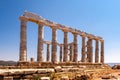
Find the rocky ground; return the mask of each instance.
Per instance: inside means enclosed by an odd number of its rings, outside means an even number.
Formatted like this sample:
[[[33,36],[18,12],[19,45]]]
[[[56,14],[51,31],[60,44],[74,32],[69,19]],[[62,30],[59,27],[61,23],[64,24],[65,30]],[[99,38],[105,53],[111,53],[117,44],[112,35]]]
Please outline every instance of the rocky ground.
[[[98,69],[94,68],[86,68],[85,66],[81,67],[67,66],[57,66],[53,68],[49,68],[35,69],[14,69],[6,68],[0,69],[0,76],[1,76],[0,80],[2,80],[2,77],[9,77],[13,76],[13,78],[22,78],[22,80],[26,79],[29,80],[120,80],[120,72],[119,65],[116,65],[111,68],[109,67],[96,68]]]

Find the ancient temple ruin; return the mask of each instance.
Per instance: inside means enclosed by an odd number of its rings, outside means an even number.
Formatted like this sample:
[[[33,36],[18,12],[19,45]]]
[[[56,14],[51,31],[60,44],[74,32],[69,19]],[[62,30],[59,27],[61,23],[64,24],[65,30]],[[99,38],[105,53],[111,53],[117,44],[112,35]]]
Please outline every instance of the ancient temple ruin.
[[[20,39],[20,51],[19,62],[27,62],[27,39],[26,41],[27,36],[26,32],[27,26],[27,24],[26,24],[28,21],[33,22],[37,24],[38,24],[38,40],[37,53],[37,62],[48,62],[54,63],[67,62],[73,62],[78,63],[78,54],[81,54],[77,52],[79,48],[77,44],[78,44],[77,39],[78,36],[81,36],[82,40],[81,56],[81,63],[93,63],[93,59],[95,59],[94,62],[95,63],[104,63],[104,41],[101,37],[90,34],[85,32],[68,27],[51,21],[45,19],[40,16],[37,15],[29,12],[23,12],[25,13],[21,16],[20,17],[21,26]],[[50,41],[44,41],[43,35],[44,27],[45,26],[47,26],[51,28],[52,30],[52,40]],[[63,31],[64,35],[64,41],[61,45],[56,39],[57,37],[56,34],[58,29]],[[74,37],[73,41],[72,43],[68,43],[68,32],[72,33]],[[43,44],[46,44],[47,46],[47,50],[46,61],[44,59],[43,53],[44,54]],[[95,53],[93,56],[93,45],[92,47],[93,41],[95,41]],[[57,51],[57,46],[61,47],[60,48],[60,52],[59,55],[61,56],[58,56]],[[50,53],[50,46],[52,47],[51,54]],[[68,56],[68,51],[70,52]],[[59,60],[56,58],[59,57]],[[95,58],[93,58],[94,55]]]

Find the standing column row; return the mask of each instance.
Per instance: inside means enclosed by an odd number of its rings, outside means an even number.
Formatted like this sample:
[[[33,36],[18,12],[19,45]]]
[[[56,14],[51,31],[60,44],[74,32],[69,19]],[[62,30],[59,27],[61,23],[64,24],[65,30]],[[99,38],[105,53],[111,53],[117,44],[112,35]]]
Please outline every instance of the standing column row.
[[[26,22],[28,22],[24,19],[21,19],[21,24],[20,39],[20,57],[19,61],[27,61],[27,40],[26,36],[28,35],[26,35],[27,31],[26,33],[27,29],[26,31],[27,27]],[[94,39],[88,38],[87,45],[87,46],[86,48],[85,36],[82,36],[82,44],[81,55],[82,53],[81,58],[81,62],[85,62],[86,58],[87,58],[88,62],[93,62],[93,53],[92,40]],[[38,40],[37,55],[37,61],[42,62],[44,61],[44,55],[43,57],[44,53],[43,49],[44,37],[44,27],[43,25],[39,23],[38,26]],[[57,61],[57,40],[56,42],[57,38],[56,40],[57,37],[56,34],[57,36],[56,32],[57,28],[55,27],[51,27],[52,29],[52,52],[51,57],[52,55],[51,60],[54,63],[58,62]],[[101,49],[100,54],[100,58],[99,56],[99,40],[94,40],[96,41],[95,46],[95,62],[97,63],[99,62],[99,58],[101,63],[104,63],[104,41],[102,40],[100,40],[101,44],[100,51]],[[68,62],[68,31],[64,31],[64,55],[62,56],[62,46],[60,46],[60,62],[62,61],[62,57],[63,57],[63,62]],[[71,45],[70,48],[70,61],[76,62],[78,61],[77,57],[78,59],[78,52],[77,37],[78,34],[74,33],[73,32],[74,37],[73,46],[74,44],[74,48],[73,50]],[[50,56],[49,45],[47,45],[47,56],[46,60],[49,61],[50,61]],[[86,51],[87,49],[87,53]],[[72,54],[73,52],[73,56]]]

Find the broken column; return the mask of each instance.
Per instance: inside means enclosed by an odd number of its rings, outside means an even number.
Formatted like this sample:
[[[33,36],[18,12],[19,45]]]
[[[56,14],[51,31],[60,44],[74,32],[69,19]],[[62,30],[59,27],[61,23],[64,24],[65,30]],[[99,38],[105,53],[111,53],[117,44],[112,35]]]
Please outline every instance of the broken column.
[[[63,62],[67,62],[68,60],[68,32],[66,31],[64,31],[64,55]]]
[[[37,61],[42,62],[44,61],[43,53],[44,55],[43,47],[43,43],[44,31],[43,33],[44,29],[44,28],[42,24],[38,24],[38,43],[37,56]]]
[[[86,48],[85,43],[85,36],[82,36],[82,50],[81,51],[82,55],[81,62],[85,62],[85,53],[86,55],[85,48]]]
[[[77,42],[77,35],[78,34],[74,33],[74,55],[73,62],[77,62],[78,60],[77,59],[78,55],[78,51]]]
[[[94,40],[96,41],[95,46],[95,63],[98,63],[99,61],[99,41],[98,40]]]
[[[56,27],[52,27],[52,56],[51,61],[54,63],[58,62],[57,61],[57,45],[56,36],[57,38],[56,33],[56,29],[57,31]]]
[[[47,44],[47,59],[46,59],[48,63],[50,60],[50,44]]]
[[[20,18],[21,24],[20,38],[20,56],[19,61],[23,61],[21,62],[27,61],[27,38],[26,40],[27,36],[26,38],[27,34],[26,35],[27,31],[26,33],[27,27],[26,22],[27,22],[24,18]]]
[[[101,55],[101,63],[104,63],[104,40],[99,41],[101,42],[101,53],[100,51]]]

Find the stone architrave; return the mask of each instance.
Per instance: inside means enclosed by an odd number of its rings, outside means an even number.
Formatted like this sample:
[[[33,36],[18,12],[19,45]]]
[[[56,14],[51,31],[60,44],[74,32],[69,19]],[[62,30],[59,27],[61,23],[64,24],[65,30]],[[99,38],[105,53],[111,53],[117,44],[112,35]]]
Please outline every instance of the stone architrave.
[[[60,45],[60,62],[62,62],[63,52],[63,45]]]
[[[46,59],[48,63],[50,60],[50,44],[47,44],[47,59]]]
[[[57,37],[56,34],[57,36],[56,31],[57,29],[54,27],[52,27],[52,58],[51,59],[52,63],[57,63],[57,40],[56,42]]]
[[[26,32],[27,34],[26,29],[27,31],[27,27],[26,23],[27,21],[23,19],[21,19],[21,25],[20,38],[20,60],[18,60],[23,62],[27,61],[27,40],[26,37],[27,39],[26,35],[27,36]]]
[[[94,40],[96,41],[95,46],[95,63],[98,63],[99,61],[99,41],[98,40]]]
[[[68,60],[68,32],[64,31],[64,55],[63,62],[67,62]]]
[[[37,61],[42,62],[44,61],[44,57],[43,56],[44,52],[43,47],[44,35],[44,26],[42,24],[38,24],[38,43],[37,56]]]
[[[101,63],[104,63],[104,40],[101,40],[101,53],[100,51],[101,55]]]
[[[78,51],[77,40],[77,35],[78,34],[74,33],[74,55],[73,62],[77,62],[78,60],[77,59],[78,55]]]
[[[85,48],[86,48],[85,43],[85,38],[86,37],[82,36],[82,50],[81,51],[82,55],[81,62],[85,62],[85,53],[86,55]]]

